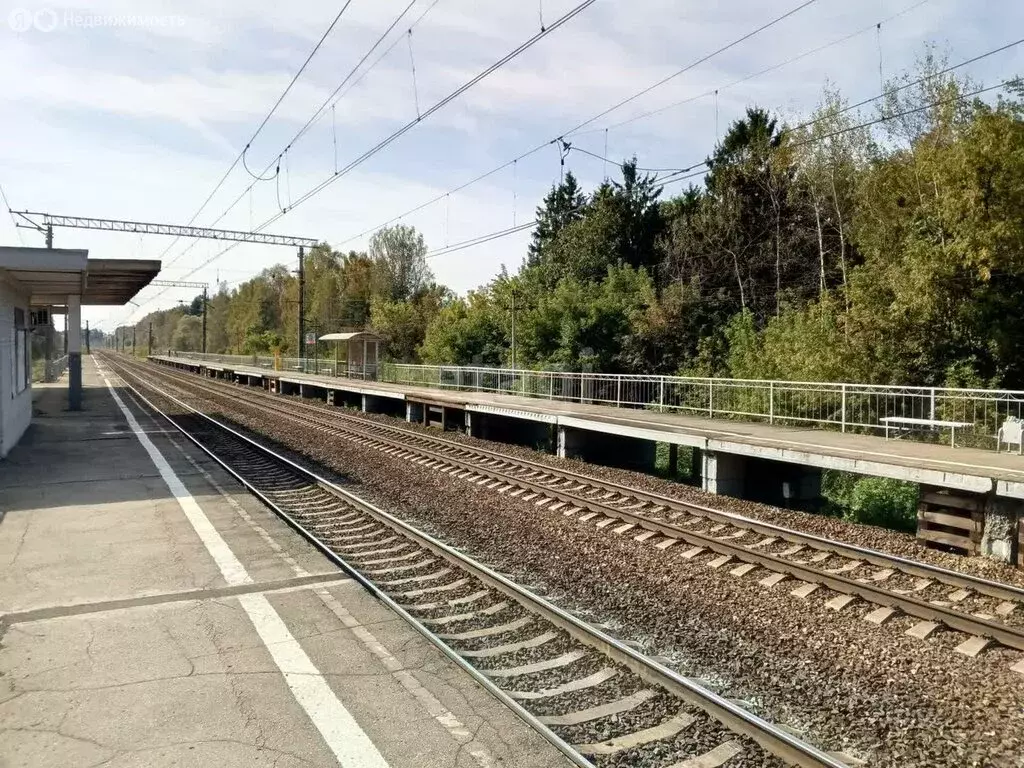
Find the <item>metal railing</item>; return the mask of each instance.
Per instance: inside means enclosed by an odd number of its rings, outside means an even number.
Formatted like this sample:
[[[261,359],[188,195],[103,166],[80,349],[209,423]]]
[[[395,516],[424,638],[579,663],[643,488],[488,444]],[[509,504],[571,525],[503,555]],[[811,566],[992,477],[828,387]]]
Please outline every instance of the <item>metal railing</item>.
[[[501,369],[484,367],[446,366],[381,363],[378,370],[367,370],[365,378],[376,378],[383,382],[458,391],[474,391],[665,412],[676,412],[715,418],[755,421],[861,433],[885,433],[883,418],[894,417],[970,424],[974,430],[957,430],[957,444],[992,448],[999,425],[1008,417],[1024,418],[1024,391],[845,383],[807,382]],[[272,369],[274,357],[207,355],[196,353],[174,353],[184,357]],[[282,369],[315,373],[314,360],[289,358],[281,360]],[[910,437],[932,440],[947,439],[949,432],[940,428],[922,429]],[[319,373],[334,376],[333,361],[319,362]],[[359,366],[348,375],[361,379]]]
[[[336,362],[331,358],[298,358],[255,355],[234,355],[191,352],[170,351],[169,355],[183,358],[215,363],[242,366],[267,370],[278,370],[284,372],[296,372],[314,375],[339,376],[358,379],[377,380],[378,366],[371,364],[365,366],[357,362],[348,364],[344,361]]]

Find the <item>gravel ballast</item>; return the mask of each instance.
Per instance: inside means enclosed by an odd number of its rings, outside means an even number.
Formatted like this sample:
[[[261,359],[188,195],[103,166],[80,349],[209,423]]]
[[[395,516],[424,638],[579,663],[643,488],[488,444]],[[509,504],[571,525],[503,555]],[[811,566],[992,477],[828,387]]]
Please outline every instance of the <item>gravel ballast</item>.
[[[803,731],[821,747],[846,750],[879,766],[1023,766],[1024,678],[1008,670],[1019,654],[998,648],[971,660],[949,650],[965,636],[943,632],[923,642],[906,636],[899,620],[877,628],[861,620],[868,608],[861,603],[838,613],[824,607],[826,589],[802,601],[787,594],[796,582],[787,581],[773,589],[678,558],[678,547],[665,552],[577,521],[342,440],[310,439],[310,429],[265,414],[238,397],[199,395],[190,398],[196,406],[277,441],[283,447],[342,473],[355,492],[526,583],[536,583],[563,597],[559,605],[582,608],[620,628],[622,637],[638,642],[646,653],[673,658],[683,673],[713,681],[724,695],[749,701],[760,714]],[[902,534],[732,500],[742,514],[950,567],[981,564],[924,550]],[[648,489],[704,504],[722,506],[723,499],[644,476],[551,459],[550,464]],[[989,578],[1002,577],[999,569],[978,568]]]

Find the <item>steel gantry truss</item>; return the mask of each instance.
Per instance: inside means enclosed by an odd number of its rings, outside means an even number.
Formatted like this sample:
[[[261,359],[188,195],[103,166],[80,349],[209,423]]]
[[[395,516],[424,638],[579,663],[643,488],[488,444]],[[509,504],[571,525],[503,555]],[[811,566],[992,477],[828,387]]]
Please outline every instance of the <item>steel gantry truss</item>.
[[[275,245],[299,247],[311,247],[317,244],[317,239],[252,232],[125,220],[104,219],[87,217],[58,215],[40,212],[22,211],[10,211],[23,221],[16,224],[21,228],[35,229],[47,235],[47,247],[52,247],[52,227],[61,227],[147,234],[151,234]]]
[[[10,210],[11,215],[21,218],[21,222],[16,221],[16,227],[36,230],[46,235],[46,248],[53,248],[53,227],[61,227],[159,235],[272,245],[298,247],[298,341],[297,354],[301,355],[304,348],[304,265],[305,249],[318,245],[317,239],[253,232],[134,221],[59,215],[40,212]],[[202,287],[204,292],[203,337],[203,351],[206,352],[206,305],[207,291],[205,283],[188,284],[175,281],[154,281],[149,285],[163,285],[167,287]]]

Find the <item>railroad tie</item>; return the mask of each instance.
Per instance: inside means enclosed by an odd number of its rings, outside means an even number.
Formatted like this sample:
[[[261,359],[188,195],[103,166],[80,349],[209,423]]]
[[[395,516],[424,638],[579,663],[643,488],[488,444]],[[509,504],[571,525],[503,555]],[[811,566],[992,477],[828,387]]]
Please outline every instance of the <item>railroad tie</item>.
[[[808,597],[819,588],[819,585],[814,583],[803,583],[802,585],[794,589],[790,593],[791,595],[805,600]]]
[[[926,639],[935,631],[939,628],[940,624],[936,622],[928,621],[920,621],[906,631],[906,635],[922,640]]]
[[[876,609],[867,614],[864,618],[865,621],[878,625],[882,625],[898,611],[890,607],[883,606]]]
[[[642,689],[617,700],[596,706],[559,715],[544,715],[537,718],[542,724],[550,726],[573,726],[633,710],[657,694],[653,689]]]
[[[717,746],[713,749],[701,755],[692,757],[674,764],[668,768],[719,768],[735,756],[742,752],[742,746],[738,740],[731,740]]]
[[[755,564],[749,563],[744,563],[730,570],[730,574],[737,577],[742,577],[757,567]]]
[[[996,615],[1006,618],[1017,608],[1017,603],[1009,601],[1004,601],[997,606],[995,610]]]
[[[763,586],[770,588],[776,585],[787,578],[787,574],[783,573],[773,573],[760,580],[758,583]]]
[[[585,677],[569,681],[556,687],[537,691],[511,691],[507,692],[510,697],[517,700],[536,700],[592,688],[616,676],[619,672],[614,668],[606,667]]]
[[[656,741],[673,737],[694,723],[696,719],[693,715],[680,711],[676,716],[658,725],[598,743],[580,745],[576,745],[576,749],[584,755],[605,756],[615,754],[624,750],[644,745]]]
[[[826,606],[832,610],[836,611],[840,611],[850,604],[857,600],[856,596],[843,594],[835,597],[826,602]]]
[[[988,638],[977,636],[972,636],[967,640],[958,645],[954,650],[959,653],[972,658],[980,654],[992,641]]]

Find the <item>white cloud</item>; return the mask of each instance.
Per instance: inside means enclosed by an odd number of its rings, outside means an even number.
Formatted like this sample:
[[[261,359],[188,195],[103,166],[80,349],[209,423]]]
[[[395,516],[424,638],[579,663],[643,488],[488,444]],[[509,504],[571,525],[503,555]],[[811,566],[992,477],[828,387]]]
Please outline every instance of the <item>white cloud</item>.
[[[138,28],[33,30],[17,36],[3,25],[12,7],[60,7],[45,0],[0,0],[0,102],[5,141],[0,144],[0,179],[15,206],[100,216],[184,222],[192,215],[338,11],[339,4],[213,0],[87,0],[81,13],[181,16],[184,24]],[[647,0],[597,3],[373,159],[273,225],[272,230],[341,240],[404,211],[544,141],[794,6],[795,0],[722,4]],[[244,229],[275,214],[278,196],[296,198],[332,172],[334,139],[343,165],[415,115],[406,28],[433,0],[420,0],[395,32],[400,44],[339,105],[335,138],[329,115],[290,152],[288,176],[255,185],[250,219],[248,194],[220,225]],[[538,4],[440,0],[412,36],[421,109],[434,102],[539,30]],[[915,4],[853,4],[821,0],[775,28],[723,54],[592,125],[596,128],[713,89]],[[795,115],[812,110],[827,77],[854,101],[878,91],[878,41],[872,33],[719,93],[718,133],[754,102]],[[529,218],[559,168],[557,152],[546,150],[410,218],[436,247],[503,228]],[[252,150],[251,164],[259,169],[271,160],[408,0],[355,0]],[[1003,43],[1024,18],[1024,7],[1005,6],[1000,14],[982,14],[968,0],[933,0],[882,27],[882,66],[887,75],[907,66],[928,38],[947,44],[955,60]],[[610,132],[607,151],[613,159],[637,154],[645,165],[675,167],[704,158],[716,139],[714,100],[705,98]],[[528,233],[441,257],[432,265],[439,278],[461,291],[487,281],[502,262],[518,266]],[[106,256],[157,256],[168,241],[104,233],[60,231],[59,243],[80,243]],[[194,276],[212,282],[219,267],[232,280],[293,255],[281,250],[244,245]],[[236,170],[199,221],[207,224],[248,186],[249,176]],[[988,81],[1024,68],[1024,54],[1018,50],[970,69]],[[176,277],[217,252],[217,243],[199,243],[173,266]],[[567,162],[587,184],[600,180],[604,164],[576,153]],[[579,0],[543,0],[547,24]],[[604,135],[599,131],[574,140],[592,152],[604,152]],[[3,239],[16,237],[9,224],[0,224]]]

